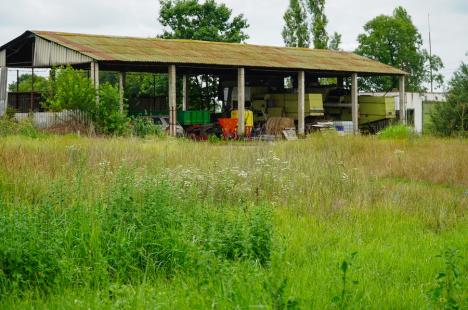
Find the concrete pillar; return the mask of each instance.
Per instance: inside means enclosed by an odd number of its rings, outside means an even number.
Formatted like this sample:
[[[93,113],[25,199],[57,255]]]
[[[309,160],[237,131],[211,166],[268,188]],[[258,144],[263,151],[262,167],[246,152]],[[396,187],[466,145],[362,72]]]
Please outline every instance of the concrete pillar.
[[[353,75],[352,73],[351,90],[351,96],[352,112],[353,130],[354,134],[358,134],[359,132],[359,114],[358,93],[358,77],[356,73],[354,73]]]
[[[182,94],[183,98],[182,99],[182,110],[185,111],[187,110],[188,100],[188,81],[187,76],[188,75],[184,74],[182,80],[182,88],[183,86]]]
[[[176,136],[177,134],[176,126],[177,122],[176,109],[176,66],[174,65],[170,65],[168,69],[169,91],[169,117],[170,135],[172,136]]]
[[[406,106],[406,101],[405,82],[405,76],[401,74],[399,81],[399,93],[400,91],[399,98],[400,121],[404,124],[407,125]]]
[[[123,113],[124,111],[124,98],[125,80],[126,76],[125,72],[119,72],[119,100],[120,112]]]
[[[298,134],[301,135],[305,135],[305,113],[304,109],[305,101],[305,73],[304,71],[300,71],[298,75]]]
[[[238,71],[238,92],[237,96],[238,102],[238,136],[244,136],[245,132],[245,68],[239,68]]]
[[[6,67],[1,67],[0,70],[0,116],[4,115],[7,109],[8,94],[7,89],[8,68]]]
[[[99,103],[99,63],[94,61],[92,61],[90,67],[90,77],[93,85],[96,91],[96,102]]]

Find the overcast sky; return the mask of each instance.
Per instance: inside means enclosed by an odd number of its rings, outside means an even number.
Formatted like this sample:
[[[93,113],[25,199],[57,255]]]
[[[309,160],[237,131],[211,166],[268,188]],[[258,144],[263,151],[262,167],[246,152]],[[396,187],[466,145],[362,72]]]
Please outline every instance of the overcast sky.
[[[162,28],[157,21],[159,6],[159,0],[17,0],[13,1],[1,0],[0,46],[27,30],[46,30],[100,34],[124,35],[146,37],[161,33]],[[401,5],[407,9],[424,38],[425,46],[428,42],[428,13],[431,13],[433,52],[441,57],[446,67],[443,72],[446,77],[450,77],[462,61],[468,61],[466,54],[468,50],[468,0],[388,0],[384,1],[366,0],[327,0],[326,11],[329,21],[328,32],[337,31],[343,35],[343,49],[351,51],[357,47],[356,39],[364,24],[375,16],[382,14],[390,14],[396,6]],[[222,0],[237,14],[243,13],[251,24],[248,32],[250,36],[249,43],[272,45],[283,45],[281,33],[283,25],[282,17],[290,0]]]

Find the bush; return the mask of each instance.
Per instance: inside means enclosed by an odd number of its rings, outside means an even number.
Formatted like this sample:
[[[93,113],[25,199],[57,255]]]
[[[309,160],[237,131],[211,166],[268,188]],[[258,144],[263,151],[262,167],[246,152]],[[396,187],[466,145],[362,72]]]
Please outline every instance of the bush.
[[[393,125],[386,128],[377,134],[380,139],[408,139],[413,135],[413,131],[412,128],[402,124],[396,124],[398,125]]]
[[[46,95],[46,102],[44,107],[52,111],[73,110],[78,110],[88,115],[95,125],[98,132],[104,134],[122,135],[128,132],[128,128],[129,120],[120,107],[119,92],[118,88],[107,83],[102,85],[99,90],[99,102],[96,101],[96,91],[90,80],[82,70],[75,70],[69,66],[64,68],[54,69],[55,73],[55,77],[50,83],[49,91]]]
[[[107,83],[100,86],[99,95],[99,103],[94,103],[90,114],[99,132],[105,134],[123,135],[129,131],[129,118],[121,111],[120,102],[119,89]]]
[[[432,126],[431,130],[435,134],[443,136],[449,136],[457,134],[465,136],[468,131],[468,64],[463,63],[452,79],[449,84],[450,88],[449,90],[447,103],[442,103],[435,106],[431,114]]]
[[[161,136],[165,135],[161,127],[154,124],[154,123],[150,118],[146,117],[134,117],[131,122],[132,126],[132,131],[135,136],[139,137],[144,138],[147,136]]]

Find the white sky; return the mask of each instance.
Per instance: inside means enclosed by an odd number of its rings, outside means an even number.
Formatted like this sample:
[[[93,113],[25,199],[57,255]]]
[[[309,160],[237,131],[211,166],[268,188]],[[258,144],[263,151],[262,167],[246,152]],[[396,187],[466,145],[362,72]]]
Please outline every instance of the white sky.
[[[28,30],[44,30],[149,37],[161,33],[162,28],[157,21],[159,0],[14,0],[0,0],[1,15],[0,22],[0,46]],[[328,29],[330,33],[337,31],[343,35],[343,49],[348,50],[356,49],[358,33],[362,33],[364,24],[375,16],[382,14],[390,14],[396,6],[401,5],[407,9],[424,38],[425,45],[427,45],[428,37],[427,14],[431,13],[433,52],[441,57],[446,67],[443,72],[446,78],[450,77],[462,61],[468,61],[468,57],[464,54],[468,51],[468,0],[389,0],[385,1],[365,0],[328,0],[326,7],[329,24]],[[248,31],[250,36],[249,43],[283,46],[281,34],[283,23],[282,17],[288,5],[289,0],[222,0],[237,14],[244,13],[250,24]]]

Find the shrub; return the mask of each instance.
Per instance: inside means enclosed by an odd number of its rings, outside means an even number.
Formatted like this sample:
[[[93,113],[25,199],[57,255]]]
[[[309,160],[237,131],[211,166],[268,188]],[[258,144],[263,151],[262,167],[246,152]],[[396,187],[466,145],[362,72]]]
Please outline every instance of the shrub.
[[[147,136],[152,136],[150,135],[159,136],[163,136],[164,134],[160,126],[155,125],[153,121],[149,118],[145,117],[133,117],[132,122],[131,121],[133,134],[138,137],[144,138]]]
[[[377,134],[380,139],[408,139],[413,135],[413,131],[412,128],[402,124],[396,124],[398,125],[393,125],[386,128]]]
[[[99,90],[99,102],[96,101],[96,91],[92,84],[90,79],[86,76],[84,71],[80,70],[75,70],[69,66],[64,68],[55,69],[55,78],[51,81],[49,90],[46,96],[45,108],[52,111],[73,110],[77,110],[81,111],[90,117],[99,133],[121,135],[127,133],[128,129],[129,120],[123,111],[121,111],[118,88],[107,83],[102,85]]]
[[[93,121],[97,127],[98,131],[105,134],[109,134],[122,135],[128,132],[129,128],[129,119],[121,110],[119,92],[118,88],[106,83],[99,88],[99,103],[94,103],[91,112],[91,116]]]

